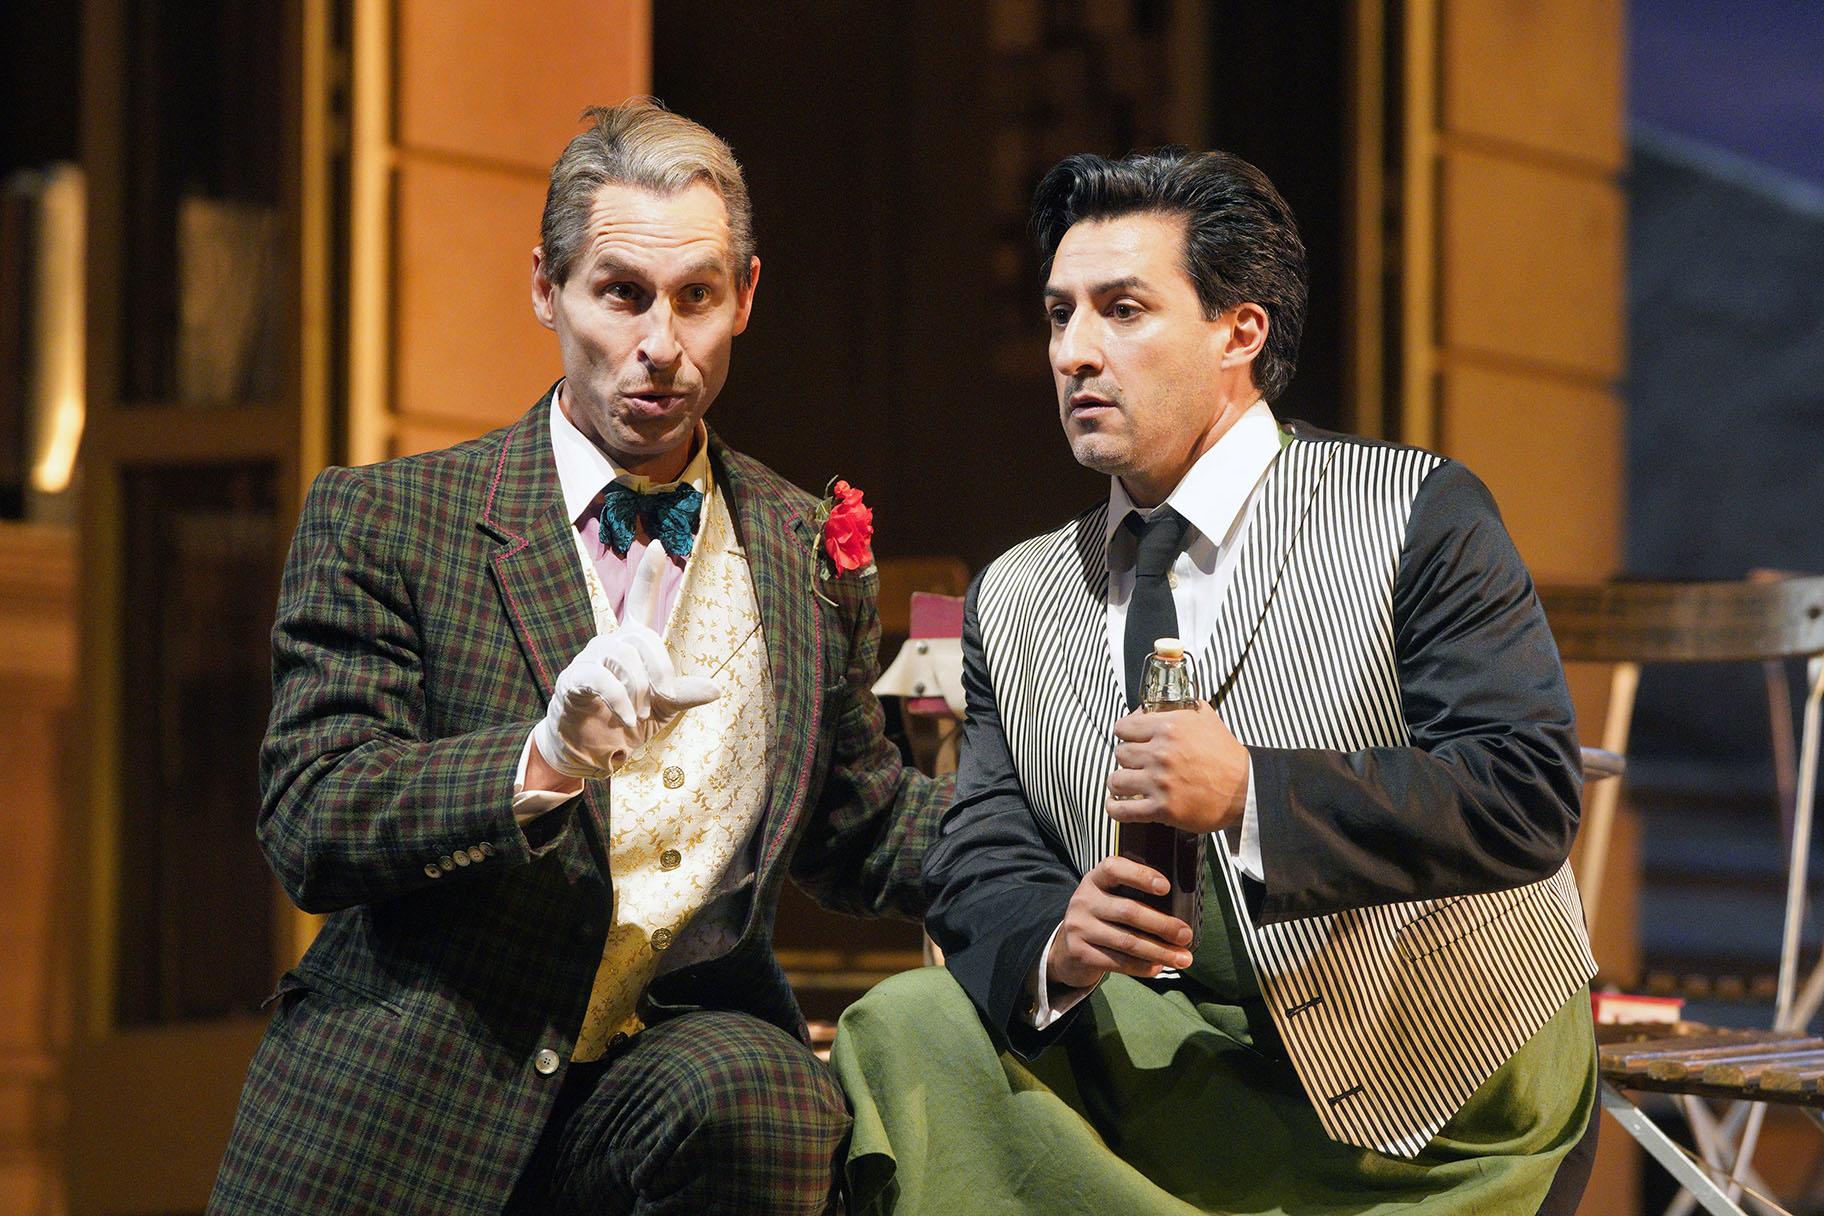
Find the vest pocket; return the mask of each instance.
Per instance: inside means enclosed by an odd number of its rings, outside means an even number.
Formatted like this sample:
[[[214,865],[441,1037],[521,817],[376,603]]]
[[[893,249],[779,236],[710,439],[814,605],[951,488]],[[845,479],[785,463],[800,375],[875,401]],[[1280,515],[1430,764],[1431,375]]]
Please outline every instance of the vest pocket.
[[[1536,884],[1503,892],[1453,897],[1443,901],[1426,913],[1405,924],[1395,933],[1395,948],[1402,958],[1409,962],[1425,957],[1473,935],[1521,906],[1538,888]]]

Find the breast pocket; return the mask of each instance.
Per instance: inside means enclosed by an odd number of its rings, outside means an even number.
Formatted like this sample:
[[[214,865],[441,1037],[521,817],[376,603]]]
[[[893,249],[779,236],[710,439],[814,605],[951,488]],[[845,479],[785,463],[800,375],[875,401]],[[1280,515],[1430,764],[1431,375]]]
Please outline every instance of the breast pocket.
[[[1528,887],[1506,892],[1456,897],[1439,902],[1435,907],[1401,927],[1396,933],[1395,948],[1402,958],[1410,962],[1426,957],[1475,935],[1507,916],[1524,903],[1534,888]]]

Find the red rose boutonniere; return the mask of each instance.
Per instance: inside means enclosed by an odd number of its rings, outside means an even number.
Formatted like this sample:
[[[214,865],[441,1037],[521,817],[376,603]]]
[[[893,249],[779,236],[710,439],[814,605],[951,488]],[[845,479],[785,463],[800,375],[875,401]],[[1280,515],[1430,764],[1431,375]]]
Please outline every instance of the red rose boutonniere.
[[[871,540],[873,532],[872,509],[863,503],[863,493],[845,480],[833,478],[827,487],[825,497],[816,507],[815,529],[818,536],[818,547],[814,556],[816,572],[812,591],[827,603],[835,604],[823,592],[818,583],[864,567],[872,562]]]

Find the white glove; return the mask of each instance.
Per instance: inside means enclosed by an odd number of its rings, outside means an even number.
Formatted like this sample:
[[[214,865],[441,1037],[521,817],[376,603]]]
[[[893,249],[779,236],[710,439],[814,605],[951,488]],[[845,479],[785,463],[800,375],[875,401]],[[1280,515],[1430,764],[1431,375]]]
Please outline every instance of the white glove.
[[[558,677],[545,718],[534,728],[533,743],[552,768],[569,778],[598,779],[610,773],[685,710],[716,700],[720,690],[709,679],[677,676],[658,630],[662,626],[660,584],[668,557],[659,543],[648,544],[628,593],[620,626],[591,640]]]

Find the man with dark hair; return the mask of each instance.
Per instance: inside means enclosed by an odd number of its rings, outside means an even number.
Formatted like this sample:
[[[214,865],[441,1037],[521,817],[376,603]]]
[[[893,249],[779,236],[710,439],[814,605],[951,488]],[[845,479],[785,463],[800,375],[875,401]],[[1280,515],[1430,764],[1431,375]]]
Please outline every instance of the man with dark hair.
[[[968,712],[955,803],[925,861],[929,928],[947,964],[884,983],[844,1016],[833,1059],[857,1115],[849,1162],[856,1211],[1570,1213],[1587,1178],[1597,1081],[1586,984],[1594,969],[1567,858],[1577,824],[1580,778],[1570,697],[1532,585],[1482,484],[1462,466],[1426,452],[1279,422],[1268,405],[1292,377],[1305,301],[1305,255],[1289,210],[1263,174],[1233,156],[1167,151],[1115,161],[1075,155],[1045,177],[1034,201],[1061,421],[1076,460],[1111,477],[1107,501],[993,561],[968,592],[963,647]],[[1165,875],[1116,853],[1118,822],[1162,823],[1206,838],[1201,931],[1133,896],[1168,889]],[[1161,635],[1183,640],[1208,698],[1191,711],[1137,713],[1142,663]]]
[[[829,905],[864,913],[920,913],[919,863],[949,790],[902,768],[871,692],[879,630],[872,559],[824,529],[818,501],[724,444],[703,423],[751,310],[759,273],[741,170],[723,140],[650,102],[594,110],[554,167],[531,277],[533,312],[556,335],[566,376],[515,424],[454,448],[359,469],[329,468],[312,486],[286,567],[274,637],[274,702],[262,758],[261,844],[290,897],[326,922],[299,966],[280,981],[210,1205],[223,1213],[821,1214],[828,1207],[849,1115],[831,1076],[805,1045],[805,1024],[770,945],[776,902],[786,873]],[[865,510],[847,493],[829,506],[852,538]]]

